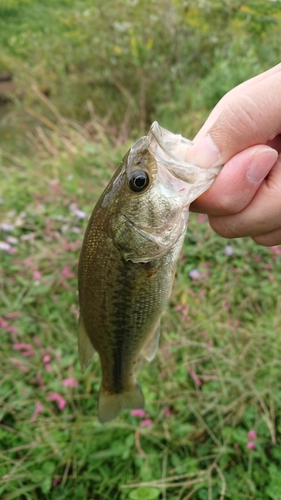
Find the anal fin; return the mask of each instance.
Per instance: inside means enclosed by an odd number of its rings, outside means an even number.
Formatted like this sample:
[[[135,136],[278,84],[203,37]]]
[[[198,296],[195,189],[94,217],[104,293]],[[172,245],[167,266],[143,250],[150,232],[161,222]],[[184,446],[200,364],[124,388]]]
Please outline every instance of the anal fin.
[[[155,356],[156,352],[158,348],[160,335],[160,324],[158,323],[154,332],[150,337],[148,342],[147,342],[142,350],[142,353],[144,356],[148,361],[152,361]]]
[[[79,360],[83,373],[89,364],[95,352],[95,350],[91,343],[85,328],[83,319],[81,313],[80,314],[78,325],[78,342]]]

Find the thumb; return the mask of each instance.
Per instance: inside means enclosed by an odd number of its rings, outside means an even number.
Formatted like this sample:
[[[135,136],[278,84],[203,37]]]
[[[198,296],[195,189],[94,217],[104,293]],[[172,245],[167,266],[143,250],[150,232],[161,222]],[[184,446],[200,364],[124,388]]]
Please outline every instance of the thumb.
[[[259,144],[265,144],[269,141],[273,140],[277,135],[281,133],[281,72],[279,72],[259,82],[249,88],[241,89],[241,93],[237,94],[237,92],[227,94],[220,104],[220,109],[224,101],[224,106],[216,119],[210,126],[209,130],[203,137],[199,134],[199,139],[195,140],[195,144],[188,150],[185,160],[202,168],[208,168],[226,163],[231,158],[238,153],[252,146]],[[204,127],[206,131],[206,123]]]

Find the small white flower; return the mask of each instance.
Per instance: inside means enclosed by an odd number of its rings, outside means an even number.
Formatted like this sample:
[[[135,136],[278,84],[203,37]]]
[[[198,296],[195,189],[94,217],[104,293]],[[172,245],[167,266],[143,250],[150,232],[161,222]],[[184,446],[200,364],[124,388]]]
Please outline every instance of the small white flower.
[[[78,218],[79,219],[83,219],[88,215],[85,212],[77,208],[77,210],[76,208],[73,212]]]
[[[224,252],[226,256],[231,256],[233,255],[234,251],[231,245],[226,245],[224,249]]]
[[[9,243],[2,241],[0,241],[0,250],[7,251],[11,250],[11,245]]]
[[[20,240],[23,241],[27,241],[31,240],[35,238],[35,233],[29,233],[25,234],[21,236],[20,235]]]
[[[0,229],[2,229],[4,231],[12,231],[14,229],[14,225],[10,223],[6,222],[2,222],[4,223],[0,224]]]
[[[9,236],[6,238],[6,242],[12,245],[14,245],[18,243],[18,239],[17,237]]]
[[[189,272],[189,276],[193,279],[199,279],[201,276],[201,274],[199,270],[197,269],[193,269]]]

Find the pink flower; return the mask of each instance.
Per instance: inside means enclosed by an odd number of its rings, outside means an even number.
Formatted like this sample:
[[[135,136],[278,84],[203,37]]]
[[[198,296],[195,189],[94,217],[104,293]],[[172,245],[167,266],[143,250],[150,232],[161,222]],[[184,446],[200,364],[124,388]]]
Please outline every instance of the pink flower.
[[[141,421],[140,420],[140,425],[144,427],[149,426],[151,426],[153,423],[154,422],[150,419],[146,419]]]
[[[21,343],[16,343],[18,344],[14,344],[14,346],[13,346],[15,350],[19,350],[22,351],[22,356],[26,357],[31,356],[32,356],[36,353],[35,352],[32,345],[31,344]]]
[[[199,223],[203,223],[207,220],[207,216],[204,214],[200,214],[199,216],[198,214],[197,221]]]
[[[239,449],[239,447],[237,443],[235,443],[234,442],[233,447],[235,450]]]
[[[10,358],[10,361],[23,373],[27,373],[29,372],[29,368],[18,360],[17,358]]]
[[[34,422],[38,416],[38,415],[44,411],[44,408],[40,401],[36,401],[35,404],[35,410],[30,420],[30,423]]]
[[[251,450],[256,448],[256,444],[252,441],[251,441],[247,443],[247,447],[250,451]]]
[[[33,274],[33,280],[35,281],[39,281],[41,278],[41,273],[39,271],[35,271]]]
[[[59,479],[56,475],[53,480],[53,487],[56,487],[57,486],[59,482]]]
[[[6,332],[11,333],[17,334],[18,332],[18,328],[10,326],[4,319],[0,317],[0,328],[1,328],[6,331]]]
[[[179,311],[185,316],[187,316],[189,311],[189,304],[184,304],[186,305],[178,305],[174,307],[174,310]]]
[[[38,374],[36,376],[38,385],[40,388],[44,388],[44,384],[43,379],[40,373],[36,373]]]
[[[5,314],[6,319],[7,318],[10,319],[16,318],[21,316],[21,312],[19,311],[14,311],[16,312],[12,312]]]
[[[136,409],[131,411],[131,416],[138,417],[142,418],[147,416],[147,415],[144,410],[140,409]]]
[[[43,361],[45,364],[50,362],[51,360],[51,356],[50,355],[46,355],[43,357]]]
[[[254,430],[250,430],[248,433],[248,437],[250,441],[254,441],[255,440],[257,436],[256,437],[256,432]]]
[[[51,392],[47,398],[48,401],[53,401],[57,402],[57,403],[59,410],[63,410],[67,404],[65,399],[58,393],[54,392]]]
[[[166,407],[165,410],[165,415],[168,419],[171,415],[171,411],[169,407]]]
[[[62,271],[62,275],[64,279],[72,278],[75,277],[75,274],[70,271],[70,266],[65,266]]]
[[[163,345],[162,348],[163,355],[166,361],[167,360],[169,359],[169,352],[166,346]]]
[[[199,378],[195,373],[193,370],[189,370],[189,373],[191,377],[197,386],[200,387],[202,385],[202,381]]]
[[[275,245],[277,246],[274,246],[270,247],[270,252],[275,255],[277,255],[281,254],[281,246]]]
[[[63,385],[66,386],[73,388],[78,386],[79,384],[79,383],[75,378],[71,377],[70,378],[63,380]]]
[[[36,336],[34,336],[33,339],[34,343],[39,347],[42,345],[40,339]]]

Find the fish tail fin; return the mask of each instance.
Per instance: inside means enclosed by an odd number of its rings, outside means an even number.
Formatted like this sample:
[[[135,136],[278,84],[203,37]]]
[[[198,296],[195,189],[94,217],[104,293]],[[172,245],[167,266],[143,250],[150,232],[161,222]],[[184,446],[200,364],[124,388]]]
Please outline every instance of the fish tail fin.
[[[89,364],[95,352],[95,350],[91,343],[85,328],[83,319],[81,313],[80,314],[78,326],[78,342],[79,360],[83,373]]]
[[[109,394],[101,387],[99,396],[98,409],[98,420],[102,423],[108,422],[115,419],[123,409],[139,409],[144,407],[145,402],[143,394],[140,385],[136,382],[134,386],[129,390],[125,392],[113,394]]]

